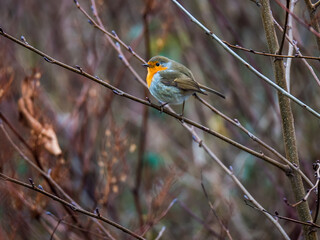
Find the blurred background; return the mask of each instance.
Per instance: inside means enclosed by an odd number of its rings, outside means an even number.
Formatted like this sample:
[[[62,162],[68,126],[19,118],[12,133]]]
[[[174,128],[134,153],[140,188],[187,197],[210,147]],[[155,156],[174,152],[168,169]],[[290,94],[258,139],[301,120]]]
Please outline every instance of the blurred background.
[[[36,185],[40,184],[45,190],[58,195],[43,177],[23,159],[10,141],[10,138],[19,150],[46,172],[51,171],[52,177],[81,207],[92,212],[98,207],[102,215],[150,239],[155,239],[164,226],[163,239],[228,239],[221,222],[234,239],[279,239],[280,233],[262,213],[246,205],[243,194],[230,178],[198,145],[176,119],[130,100],[116,95],[111,91],[79,75],[47,62],[43,58],[3,37],[0,37],[0,108],[3,126],[0,132],[0,172],[28,183],[30,177]],[[197,81],[226,94],[226,101],[211,94],[203,98],[232,119],[238,119],[243,126],[284,155],[277,91],[266,84],[237,61],[193,23],[170,0],[96,0],[95,5],[106,30],[113,31],[139,55],[146,60],[155,55],[167,56],[186,65],[193,73]],[[23,35],[26,42],[56,59],[72,66],[78,65],[85,71],[139,98],[149,97],[152,102],[157,102],[136,79],[119,58],[118,54],[100,31],[93,27],[72,1],[0,0],[0,26],[7,33],[19,39]],[[76,213],[72,216],[62,205],[40,194],[0,180],[0,239],[107,239],[90,217]],[[282,198],[294,202],[290,184],[285,174],[273,166],[197,129],[199,135],[227,167],[232,166],[234,173],[254,197],[269,211],[293,218],[297,218],[295,209],[286,205]],[[185,0],[181,2],[194,16],[224,41],[258,51],[268,51],[259,8],[254,1]],[[292,104],[302,171],[314,181],[312,165],[319,157],[319,120],[296,104]],[[203,106],[193,97],[186,102],[185,116],[210,128],[246,146],[274,157],[242,132]],[[319,85],[300,59],[294,59],[291,68],[291,93],[314,109],[320,109]],[[319,56],[314,35],[294,20],[293,25],[294,38],[303,55]],[[274,81],[272,60],[268,57],[235,50],[255,68]],[[146,70],[131,53],[123,49],[123,53],[137,73],[145,80]],[[299,239],[301,227],[293,223],[279,220],[292,239]],[[271,0],[272,11],[276,21],[283,27],[285,12]],[[302,20],[308,22],[308,14],[304,1],[298,1],[294,11]],[[117,239],[132,239],[128,235],[109,225],[102,224]],[[81,7],[92,16],[92,1],[78,0]],[[307,61],[319,76],[319,61]],[[214,210],[213,214],[201,185],[201,178]],[[309,198],[311,210],[315,210],[315,195]],[[50,147],[46,142],[46,137],[52,140],[55,135],[57,139]],[[181,106],[172,106],[177,112],[181,112]],[[282,31],[277,31],[278,37],[282,38]],[[286,42],[283,53],[287,52],[288,46]]]

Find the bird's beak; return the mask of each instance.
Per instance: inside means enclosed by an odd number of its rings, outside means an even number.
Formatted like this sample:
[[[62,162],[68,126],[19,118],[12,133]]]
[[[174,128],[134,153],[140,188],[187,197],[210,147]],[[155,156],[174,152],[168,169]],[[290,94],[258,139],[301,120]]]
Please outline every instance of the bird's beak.
[[[142,66],[149,67],[151,66],[148,64],[142,64]]]

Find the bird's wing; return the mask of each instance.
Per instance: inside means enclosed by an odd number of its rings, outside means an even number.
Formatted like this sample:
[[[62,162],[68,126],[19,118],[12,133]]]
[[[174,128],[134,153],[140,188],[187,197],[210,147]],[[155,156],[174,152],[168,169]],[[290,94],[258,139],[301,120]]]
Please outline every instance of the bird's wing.
[[[203,93],[203,92],[200,88],[197,82],[196,82],[191,78],[185,75],[186,74],[176,73],[172,71],[162,71],[158,73],[161,75],[161,82],[165,85],[169,86],[173,86],[186,91],[193,91],[201,93]]]

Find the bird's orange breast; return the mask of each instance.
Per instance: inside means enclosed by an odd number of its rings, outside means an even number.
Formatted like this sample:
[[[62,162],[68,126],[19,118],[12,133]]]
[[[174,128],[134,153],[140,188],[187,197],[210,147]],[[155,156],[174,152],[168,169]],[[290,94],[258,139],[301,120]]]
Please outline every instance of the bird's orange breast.
[[[167,69],[167,67],[157,66],[153,67],[148,67],[148,72],[146,80],[147,82],[148,88],[149,88],[152,82],[154,74],[155,74],[159,71],[161,71]]]

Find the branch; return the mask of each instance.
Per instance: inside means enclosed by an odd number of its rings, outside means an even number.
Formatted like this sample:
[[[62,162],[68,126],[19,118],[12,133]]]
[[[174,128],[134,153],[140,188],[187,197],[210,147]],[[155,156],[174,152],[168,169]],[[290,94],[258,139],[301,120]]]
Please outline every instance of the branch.
[[[302,60],[306,66],[309,70],[311,74],[316,81],[319,86],[320,86],[320,81],[313,69],[308,62],[304,59],[302,54],[301,54],[300,50],[295,42],[298,42],[294,40],[291,41],[291,40],[290,36],[286,35],[286,37],[290,44],[290,46],[293,46],[296,52],[296,55],[302,58]],[[274,19],[274,21],[276,25],[280,30],[280,31],[284,31],[283,30],[279,23]],[[290,16],[289,20],[291,18],[291,14]],[[291,28],[291,32],[292,34],[292,30]]]
[[[80,206],[59,186],[61,185],[58,184],[51,178],[50,171],[46,172],[39,167],[24,154],[17,146],[10,137],[8,133],[4,127],[1,121],[0,122],[0,127],[11,144],[25,161],[45,178],[49,185],[50,186],[54,186],[53,191],[56,189],[65,197],[76,206]],[[102,226],[100,222],[95,219],[94,220],[95,222],[110,239],[114,239],[108,231]],[[15,130],[13,131],[19,139],[23,139]],[[3,119],[7,124],[6,118],[3,118],[3,116],[0,111],[0,116],[2,121]],[[22,142],[29,150],[28,144],[23,140]],[[12,126],[9,124],[10,129],[13,130]]]
[[[283,156],[280,153],[270,146],[257,137],[245,128],[237,119],[233,120],[215,108],[203,99],[201,98],[196,94],[195,93],[195,98],[210,109],[212,111],[223,118],[224,119],[240,129],[250,137],[251,139],[259,144],[274,154],[287,164],[295,171],[299,173],[308,184],[311,188],[312,187],[314,186],[310,179],[303,173],[299,167],[293,164],[287,159]],[[290,172],[286,173],[290,175]]]
[[[45,60],[49,62],[65,68],[71,71],[86,77],[112,90],[114,94],[127,98],[140,103],[154,108],[158,110],[162,110],[167,114],[179,120],[184,127],[192,134],[194,140],[199,143],[199,146],[203,147],[208,154],[214,161],[218,163],[221,168],[230,176],[236,184],[245,194],[249,195],[258,208],[263,209],[261,205],[255,200],[241,183],[223,164],[213,153],[199,137],[191,126],[187,125],[189,124],[211,134],[211,135],[218,136],[232,144],[237,146],[246,151],[249,151],[256,156],[258,156],[263,159],[268,159],[272,161],[276,161],[267,157],[262,153],[258,153],[239,144],[230,139],[227,138],[222,135],[215,132],[210,129],[181,116],[171,111],[169,111],[149,102],[135,97],[126,93],[103,81],[98,78],[91,75],[83,71],[83,70],[80,66],[73,67],[58,61],[36,49],[24,42],[21,42],[18,40],[5,33],[0,28],[0,34],[42,56]],[[289,239],[287,235],[279,223],[272,218],[269,214],[265,214],[270,221],[274,224],[284,237],[285,239]]]
[[[262,74],[242,58],[238,55],[231,49],[219,38],[211,31],[207,28],[188,12],[182,5],[177,2],[177,0],[170,0],[179,7],[191,20],[193,22],[206,32],[206,34],[210,36],[220,45],[228,52],[244,65],[256,75],[268,84],[276,89],[284,95],[292,100],[304,108],[318,118],[320,118],[320,113],[319,113],[295,97],[279,86],[271,80]]]
[[[287,25],[288,31],[287,29],[288,34],[286,34],[284,28],[283,31],[283,37],[287,38],[288,40],[288,55],[292,55],[294,47],[293,43],[292,45],[293,39],[293,33],[292,26],[293,28],[292,21],[292,16],[287,12],[286,16],[288,16]],[[291,84],[291,67],[292,59],[290,58],[286,60],[285,76],[286,78],[287,88],[288,92],[290,92]],[[291,12],[293,12],[295,6],[296,0],[291,0],[288,7]],[[296,54],[296,55],[300,56],[297,54]]]
[[[289,15],[288,11],[286,11],[285,20],[285,21],[283,29],[283,33],[281,42],[280,47],[278,53],[280,55],[281,55],[285,40],[286,33],[287,31],[288,15]],[[290,2],[294,0],[286,0],[287,5],[286,8],[289,9]]]
[[[278,92],[278,102],[280,110],[282,130],[285,150],[287,159],[293,164],[299,166],[299,161],[293,114],[290,99],[286,98],[282,93]],[[269,52],[277,52],[279,48],[279,45],[276,33],[272,14],[269,0],[261,0],[261,16],[268,46]],[[291,185],[292,191],[296,201],[302,199],[305,194],[305,190],[301,176],[297,174],[292,174],[289,178]],[[283,59],[276,59],[278,60],[273,62],[273,70],[276,82],[280,86],[284,89],[287,89]],[[303,202],[302,204],[298,205],[297,210],[300,219],[305,222],[313,220],[312,219],[308,202]],[[318,238],[314,232],[310,233],[310,229],[304,225],[303,230],[305,238],[309,240]]]
[[[221,41],[229,47],[235,49],[241,50],[247,52],[249,52],[253,54],[264,56],[274,57],[277,58],[285,58],[300,59],[304,59],[315,60],[320,61],[320,57],[310,56],[305,56],[300,54],[290,55],[282,55],[270,53],[262,52],[251,49],[246,48],[238,45],[234,45],[223,40]]]
[[[274,219],[272,215],[265,211],[265,210],[260,204],[249,192],[242,184],[240,181],[234,174],[231,166],[230,165],[229,170],[222,162],[206,145],[202,143],[202,140],[198,137],[194,135],[194,141],[198,143],[217,164],[222,168],[225,173],[231,177],[234,182],[240,189],[242,191],[249,201],[253,203],[256,208],[263,212],[268,219],[272,222],[279,231],[284,238],[285,239],[289,240],[290,238],[279,223],[279,222]],[[189,127],[189,131],[194,133],[194,130]]]
[[[153,103],[149,101],[138,98],[123,91],[106,82],[101,80],[99,77],[91,75],[83,70],[80,66],[73,67],[57,60],[50,56],[44,53],[32,46],[15,38],[8,34],[2,31],[1,27],[0,34],[1,35],[22,46],[36,53],[44,58],[48,62],[57,65],[75,73],[79,74],[113,91],[113,93],[117,95],[151,107],[172,117],[175,118],[181,122],[189,124],[220,139],[242,150],[247,152],[252,155],[264,160],[273,165],[277,167],[283,171],[287,173],[290,171],[289,167],[283,164],[281,164],[277,161],[267,156],[261,152],[257,152],[237,142],[194,121],[184,117],[174,112],[168,108],[164,108]]]
[[[293,207],[295,207],[300,204],[306,201],[307,201],[308,197],[309,197],[311,192],[316,188],[318,188],[320,179],[320,163],[316,163],[314,167],[316,170],[315,175],[317,180],[313,187],[311,189],[307,190],[307,193],[301,200],[294,204],[289,204]]]
[[[320,5],[320,0],[317,1],[317,2],[313,4],[313,8],[316,10]]]
[[[305,226],[313,227],[318,228],[320,228],[320,225],[318,225],[314,223],[310,222],[306,222],[300,221],[299,220],[286,217],[279,215],[279,214],[276,210],[275,214],[273,214],[264,209],[262,212],[265,212],[271,215],[277,219],[280,219],[295,223]],[[258,209],[254,206],[249,203],[250,201],[250,199],[249,201],[245,195],[245,200],[244,200],[246,205],[256,210],[260,211],[262,210]]]
[[[77,0],[74,0],[75,3],[79,10],[89,19],[89,23],[93,24],[93,26],[101,31],[109,37],[113,39],[126,49],[127,51],[131,52],[133,56],[143,63],[146,63],[146,61],[137,54],[135,53],[131,47],[126,45],[117,35],[113,30],[112,33],[108,32],[103,26],[101,20],[100,21],[98,17],[99,24],[96,23],[83,8],[82,8]],[[96,14],[95,12],[94,14]]]
[[[212,203],[210,200],[204,185],[203,180],[203,176],[201,173],[201,186],[204,193],[205,197],[206,198],[212,212],[217,219],[219,223],[222,228],[226,233],[229,239],[229,240],[233,240],[233,239],[228,228],[223,224],[222,220],[221,220],[216,212]]]
[[[130,235],[136,238],[137,239],[144,240],[146,239],[142,237],[133,232],[117,223],[110,220],[100,215],[99,212],[93,213],[85,210],[80,207],[66,201],[44,190],[40,187],[36,187],[31,181],[31,184],[27,184],[18,180],[5,175],[2,173],[0,173],[0,179],[2,180],[11,182],[30,189],[34,191],[38,192],[52,199],[53,200],[58,202],[66,206],[71,208],[73,211],[81,213],[88,216],[102,221],[117,228]]]
[[[303,26],[311,32],[317,37],[320,38],[320,33],[314,29],[311,25],[307,23],[302,20],[292,12],[283,5],[279,0],[275,0],[279,6],[287,12],[292,15],[293,18]]]

